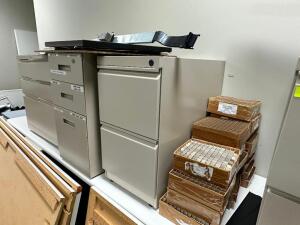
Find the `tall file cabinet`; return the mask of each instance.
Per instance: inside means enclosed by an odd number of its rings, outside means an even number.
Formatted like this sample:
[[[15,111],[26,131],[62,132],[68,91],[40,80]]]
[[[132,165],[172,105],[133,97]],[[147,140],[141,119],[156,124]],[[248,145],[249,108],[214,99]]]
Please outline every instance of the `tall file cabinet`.
[[[91,178],[102,173],[100,140],[98,103],[97,84],[97,77],[96,54],[76,54],[50,53],[49,58],[51,81],[51,93],[55,109],[55,118],[57,130],[58,141],[58,145],[61,156],[76,168],[86,175]]]
[[[99,69],[98,76],[99,109],[100,113],[102,154],[103,166],[107,177],[120,185],[157,209],[159,199],[166,190],[168,173],[171,168],[172,155],[174,150],[190,137],[191,128],[193,122],[206,115],[207,101],[210,96],[220,95],[222,87],[225,61],[190,59],[162,56],[98,56],[97,63]]]
[[[26,108],[27,119],[28,125],[30,130],[54,144],[57,145],[57,136],[56,132],[54,110],[54,106],[52,102],[52,98],[50,92],[50,76],[49,72],[48,55],[40,55],[18,56],[18,64],[20,76],[21,88],[23,89],[24,97],[24,101]]]

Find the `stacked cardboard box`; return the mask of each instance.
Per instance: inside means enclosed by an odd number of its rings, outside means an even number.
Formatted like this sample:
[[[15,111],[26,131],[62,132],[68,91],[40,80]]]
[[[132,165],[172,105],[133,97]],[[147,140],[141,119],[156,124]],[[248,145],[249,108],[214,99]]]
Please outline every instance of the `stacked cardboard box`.
[[[240,150],[236,148],[221,145],[197,139],[190,139],[174,152],[173,168],[170,172],[167,192],[162,198],[160,202],[160,213],[175,223],[180,225],[183,222],[189,224],[202,224],[219,225],[229,200],[236,181],[236,172],[239,168]]]
[[[229,97],[218,96],[209,99],[208,110],[209,116],[198,121],[193,124],[192,133],[192,139],[186,142],[174,152],[173,170],[170,171],[167,193],[161,198],[160,205],[160,213],[167,218],[176,224],[190,224],[195,225],[202,224],[219,225],[226,208],[231,208],[235,204],[240,186],[247,186],[249,183],[255,171],[254,160],[254,156],[258,139],[258,128],[261,120],[260,109],[261,101],[256,101],[242,100]]]
[[[240,180],[240,185],[247,188],[255,171],[254,159],[258,141],[258,132],[261,120],[260,108],[261,106],[261,101],[253,100],[244,100],[230,97],[220,96],[215,97],[211,97],[209,100],[208,107],[207,111],[212,114],[210,116],[229,121],[228,124],[233,129],[233,124],[238,124],[236,131],[231,133],[236,133],[240,134],[239,138],[240,142],[238,146],[226,143],[223,144],[236,147],[238,147],[247,154],[247,160],[245,161],[245,165],[241,164],[241,170],[238,175]],[[249,126],[244,133],[241,132],[242,124]],[[223,135],[229,128],[224,127],[223,131],[219,126],[219,132],[224,132]],[[220,136],[215,138],[214,142],[219,143],[222,138]],[[220,120],[219,124],[223,123]],[[237,135],[236,138],[237,141]]]

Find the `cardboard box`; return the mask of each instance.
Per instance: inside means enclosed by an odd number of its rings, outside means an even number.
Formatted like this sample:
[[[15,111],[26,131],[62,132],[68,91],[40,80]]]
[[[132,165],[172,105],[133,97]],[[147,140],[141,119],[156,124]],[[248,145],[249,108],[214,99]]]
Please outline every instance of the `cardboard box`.
[[[180,170],[185,172],[195,177],[208,181],[225,188],[228,188],[236,171],[237,167],[239,163],[240,151],[239,149],[204,141],[203,140],[191,139],[185,143],[174,152],[174,158],[173,165],[174,169]]]
[[[192,127],[192,137],[195,138],[216,143],[223,145],[229,146],[242,149],[243,146],[251,134],[251,127],[250,123],[242,121],[235,120],[223,118],[210,117],[206,117],[199,120],[194,123]]]
[[[169,174],[168,188],[173,190],[190,198],[197,202],[201,203],[223,214],[226,208],[230,195],[235,183],[235,178],[233,179],[229,188],[222,188],[209,182],[188,175],[181,171],[177,170],[171,170]]]
[[[184,210],[178,207],[176,207],[167,202],[165,194],[160,200],[159,205],[159,213],[166,218],[172,222],[177,225],[181,225],[185,224],[192,225],[213,225],[208,222],[204,220],[203,219],[191,214],[191,213]]]
[[[229,117],[246,121],[250,122],[252,118],[253,118],[259,113],[261,105],[261,101],[251,100],[244,100],[231,97],[221,96],[217,96],[215,97],[210,97],[209,100],[207,111],[213,113]]]
[[[258,140],[258,131],[256,132],[249,138],[245,144],[245,150],[248,154],[248,158],[251,158],[255,153],[257,148]]]
[[[171,189],[168,189],[166,196],[166,201],[176,207],[178,207],[186,211],[191,214],[203,219],[205,221],[209,222],[209,224],[219,225],[221,221],[222,217],[223,214],[212,209],[201,203],[194,201],[194,200]]]

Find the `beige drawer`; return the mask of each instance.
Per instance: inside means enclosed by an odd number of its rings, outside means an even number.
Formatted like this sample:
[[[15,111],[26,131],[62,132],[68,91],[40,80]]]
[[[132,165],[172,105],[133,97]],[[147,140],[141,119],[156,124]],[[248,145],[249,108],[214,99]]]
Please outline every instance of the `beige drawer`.
[[[83,115],[86,115],[85,99],[84,87],[80,85],[71,84],[59,81],[53,80],[51,82],[51,93],[53,97],[53,103],[56,105],[67,109]]]
[[[21,87],[25,95],[33,96],[37,98],[41,98],[49,101],[53,101],[52,100],[50,92],[50,82],[40,81],[34,80],[27,78],[23,77],[20,79],[21,83]]]
[[[70,83],[79,85],[83,85],[83,63],[82,56],[79,54],[49,54],[49,60],[51,79]]]
[[[90,191],[90,192],[87,215],[86,221],[86,225],[136,225],[137,223],[135,222],[116,207],[112,205],[109,201],[104,198],[98,193],[94,187],[92,187]]]
[[[88,141],[87,122],[86,117],[65,109],[55,107],[55,115],[57,131],[58,141],[59,150],[62,157],[80,171],[88,176],[90,175],[89,145]]]
[[[24,101],[26,109],[27,120],[29,128],[34,132],[54,144],[57,145],[57,138],[55,122],[54,106],[51,103],[41,99],[37,99],[32,97],[26,96],[24,96]]]
[[[30,58],[22,58],[18,60],[19,75],[25,77],[32,78],[30,79],[36,80],[50,82],[50,77],[48,59],[47,55],[43,55],[45,56],[39,56],[37,59],[36,57]]]

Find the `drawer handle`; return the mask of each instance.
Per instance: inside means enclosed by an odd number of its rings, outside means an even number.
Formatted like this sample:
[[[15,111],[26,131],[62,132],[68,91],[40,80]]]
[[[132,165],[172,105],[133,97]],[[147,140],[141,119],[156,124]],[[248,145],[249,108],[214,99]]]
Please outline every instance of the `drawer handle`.
[[[70,72],[71,70],[71,66],[70,65],[66,65],[58,64],[58,70]]]
[[[61,97],[69,100],[73,101],[73,95],[68,94],[61,92]]]
[[[63,122],[68,125],[74,128],[75,128],[75,123],[72,122],[66,119],[63,119]]]

